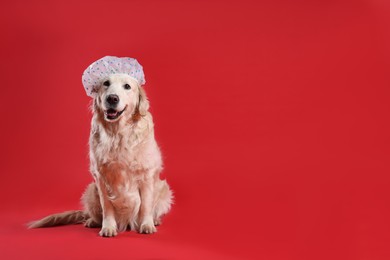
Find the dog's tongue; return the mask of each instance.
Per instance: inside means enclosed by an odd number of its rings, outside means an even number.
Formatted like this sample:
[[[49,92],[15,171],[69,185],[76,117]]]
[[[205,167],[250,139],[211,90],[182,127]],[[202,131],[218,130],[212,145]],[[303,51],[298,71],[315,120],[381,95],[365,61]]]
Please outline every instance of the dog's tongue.
[[[116,116],[118,112],[113,109],[109,109],[107,112],[107,115],[110,116]]]

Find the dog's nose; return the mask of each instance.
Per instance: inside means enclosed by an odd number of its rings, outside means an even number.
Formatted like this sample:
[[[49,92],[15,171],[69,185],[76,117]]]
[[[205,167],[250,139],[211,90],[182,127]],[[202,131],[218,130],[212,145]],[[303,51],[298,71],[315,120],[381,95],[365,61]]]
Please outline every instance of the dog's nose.
[[[119,99],[118,95],[112,94],[111,94],[107,96],[106,100],[108,104],[113,105],[117,105],[119,101]]]

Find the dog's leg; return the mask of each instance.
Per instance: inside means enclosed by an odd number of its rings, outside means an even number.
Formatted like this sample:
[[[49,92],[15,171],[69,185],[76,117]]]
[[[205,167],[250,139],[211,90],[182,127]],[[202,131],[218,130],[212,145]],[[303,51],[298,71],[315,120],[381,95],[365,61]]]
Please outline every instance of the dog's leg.
[[[141,202],[140,217],[140,223],[139,231],[140,233],[149,234],[156,232],[156,229],[154,225],[153,216],[153,206],[154,184],[154,179],[152,175],[153,174],[148,173],[145,175],[145,179],[141,182],[140,189]]]
[[[97,186],[94,182],[90,184],[89,184],[86,189],[82,197],[82,201],[84,206],[85,211],[89,217],[85,222],[84,225],[87,227],[93,228],[97,227],[101,227],[102,219],[102,211],[99,194],[98,191]]]
[[[116,236],[117,234],[117,226],[115,218],[114,209],[112,204],[110,200],[108,199],[107,188],[103,180],[99,179],[101,180],[96,181],[98,182],[98,188],[100,200],[102,208],[103,215],[102,228],[100,232],[99,231],[99,235],[105,237],[109,237]]]
[[[86,220],[84,224],[85,227],[92,228],[98,228],[102,227],[101,223],[96,222],[91,218],[90,218]]]
[[[156,226],[161,224],[161,218],[170,210],[173,199],[173,195],[171,190],[169,186],[165,180],[160,180],[158,175],[156,175],[154,187],[154,202],[153,213],[154,225]]]

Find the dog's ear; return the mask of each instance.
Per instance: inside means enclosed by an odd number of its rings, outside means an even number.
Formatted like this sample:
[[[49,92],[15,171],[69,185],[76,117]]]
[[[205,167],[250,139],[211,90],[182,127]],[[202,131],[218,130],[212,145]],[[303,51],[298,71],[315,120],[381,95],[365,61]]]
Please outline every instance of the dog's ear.
[[[97,97],[94,97],[92,100],[92,102],[90,106],[91,111],[94,113],[98,111]]]
[[[149,107],[149,102],[147,98],[145,90],[141,87],[139,87],[139,93],[137,106],[133,116],[133,120],[137,121],[141,118],[139,117],[145,116],[148,111]]]
[[[139,90],[139,97],[138,108],[139,112],[141,115],[142,116],[146,115],[147,112],[149,108],[149,102],[147,97],[146,94],[145,89],[144,91],[143,87],[140,87]]]
[[[99,107],[101,106],[101,100],[99,96],[97,96],[92,99],[91,110],[92,112],[96,112],[99,111]]]

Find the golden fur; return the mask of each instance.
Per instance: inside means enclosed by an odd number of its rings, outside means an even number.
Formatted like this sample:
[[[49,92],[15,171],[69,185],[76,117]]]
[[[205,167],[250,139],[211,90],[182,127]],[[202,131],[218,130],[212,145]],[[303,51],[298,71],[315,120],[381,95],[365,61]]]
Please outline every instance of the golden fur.
[[[101,227],[100,235],[107,237],[116,236],[118,231],[123,231],[128,228],[143,233],[156,233],[155,225],[160,225],[161,217],[169,211],[172,203],[172,193],[166,181],[159,178],[162,167],[162,160],[160,151],[154,137],[154,129],[152,117],[148,111],[149,105],[145,91],[134,79],[124,74],[113,74],[106,79],[110,82],[109,86],[100,86],[96,91],[92,106],[93,114],[89,144],[90,148],[90,170],[95,181],[88,186],[82,197],[84,211],[71,211],[49,216],[43,219],[30,224],[31,228],[84,222],[87,227]],[[123,111],[117,118],[111,119],[107,116],[108,106],[105,100],[110,95],[117,95],[120,100],[116,107],[116,111]],[[131,89],[124,89],[124,84],[129,84]]]

